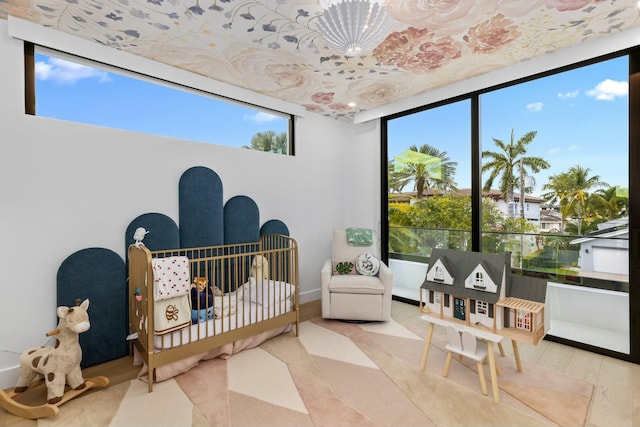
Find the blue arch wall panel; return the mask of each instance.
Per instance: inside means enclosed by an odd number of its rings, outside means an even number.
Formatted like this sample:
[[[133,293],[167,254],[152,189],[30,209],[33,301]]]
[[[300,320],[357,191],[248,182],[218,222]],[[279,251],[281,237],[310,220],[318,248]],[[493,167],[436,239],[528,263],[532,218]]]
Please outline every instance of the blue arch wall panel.
[[[184,248],[223,245],[224,241],[224,231],[223,188],[221,179],[213,170],[200,166],[189,168],[182,175],[179,182],[179,214],[180,236],[180,246]]]
[[[286,224],[276,219],[268,221],[260,227],[259,210],[257,204],[248,196],[236,196],[223,203],[223,183],[215,171],[198,165],[185,171],[179,180],[179,224],[169,217],[161,213],[149,213],[141,214],[129,223],[125,232],[125,255],[130,244],[134,243],[133,234],[139,226],[149,231],[142,242],[151,250],[161,250],[258,242],[261,235],[272,234],[290,235]],[[82,368],[116,359],[129,354],[126,339],[128,331],[126,264],[116,252],[102,248],[87,248],[72,254],[63,261],[57,272],[57,305],[72,306],[76,300],[90,298],[89,314],[92,328],[80,335],[80,343],[83,350]]]
[[[83,354],[81,367],[84,368],[126,356],[128,352],[126,337],[128,333],[128,323],[125,263],[117,253],[104,248],[87,248],[76,252],[65,259],[60,266],[57,273],[57,305],[74,306],[76,299],[84,300],[88,298],[90,302],[88,310],[91,325],[90,329],[79,336],[80,343]]]
[[[257,204],[250,198],[246,196],[235,196],[227,201],[224,207],[224,244],[236,244],[257,242],[260,237],[259,212]]]
[[[180,247],[180,236],[178,227],[173,219],[161,213],[147,213],[138,216],[128,225],[125,235],[125,253],[126,255],[129,245],[135,243],[133,236],[135,231],[139,226],[144,228],[149,232],[145,236],[143,242],[150,251],[175,249]]]
[[[279,220],[273,219],[268,221],[263,224],[260,230],[260,235],[279,234],[289,236],[289,230],[285,223]]]

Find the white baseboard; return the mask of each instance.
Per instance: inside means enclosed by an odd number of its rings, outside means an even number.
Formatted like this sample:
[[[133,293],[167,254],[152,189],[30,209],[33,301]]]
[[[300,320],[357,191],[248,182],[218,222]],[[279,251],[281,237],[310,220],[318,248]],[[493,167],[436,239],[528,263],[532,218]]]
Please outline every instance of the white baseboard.
[[[16,384],[19,374],[19,362],[20,354],[5,350],[0,350],[0,389],[13,388]]]
[[[310,291],[306,291],[299,294],[299,304],[303,304],[321,299],[321,289],[318,288]]]

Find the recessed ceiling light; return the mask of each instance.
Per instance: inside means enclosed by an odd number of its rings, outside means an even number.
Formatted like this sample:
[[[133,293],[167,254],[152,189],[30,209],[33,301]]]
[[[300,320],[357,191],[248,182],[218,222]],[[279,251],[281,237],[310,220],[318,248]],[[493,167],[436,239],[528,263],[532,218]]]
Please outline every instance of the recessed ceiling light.
[[[354,102],[349,102],[347,105],[352,108],[356,107],[357,104]]]

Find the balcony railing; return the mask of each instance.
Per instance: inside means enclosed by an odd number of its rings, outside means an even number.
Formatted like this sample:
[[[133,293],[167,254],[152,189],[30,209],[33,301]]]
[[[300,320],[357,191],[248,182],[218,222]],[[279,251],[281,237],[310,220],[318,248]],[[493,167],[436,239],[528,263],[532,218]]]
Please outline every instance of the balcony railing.
[[[628,292],[629,272],[628,235],[609,237],[598,235],[579,236],[550,233],[511,233],[492,231],[484,231],[482,237],[482,251],[488,253],[498,253],[511,252],[512,268],[524,274],[547,278],[556,282]],[[437,229],[391,226],[389,230],[389,251],[391,258],[405,259],[428,263],[428,259],[433,248],[464,250],[471,250],[471,234],[470,230]]]

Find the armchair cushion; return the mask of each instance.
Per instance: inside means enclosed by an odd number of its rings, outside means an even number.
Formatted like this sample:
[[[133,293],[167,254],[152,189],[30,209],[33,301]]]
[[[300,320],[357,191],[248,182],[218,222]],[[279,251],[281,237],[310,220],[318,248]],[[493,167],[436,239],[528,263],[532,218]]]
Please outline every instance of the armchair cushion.
[[[385,292],[385,287],[378,277],[355,275],[343,275],[341,276],[332,276],[332,277],[329,283],[329,292],[334,293],[361,294],[369,294],[380,295]]]

